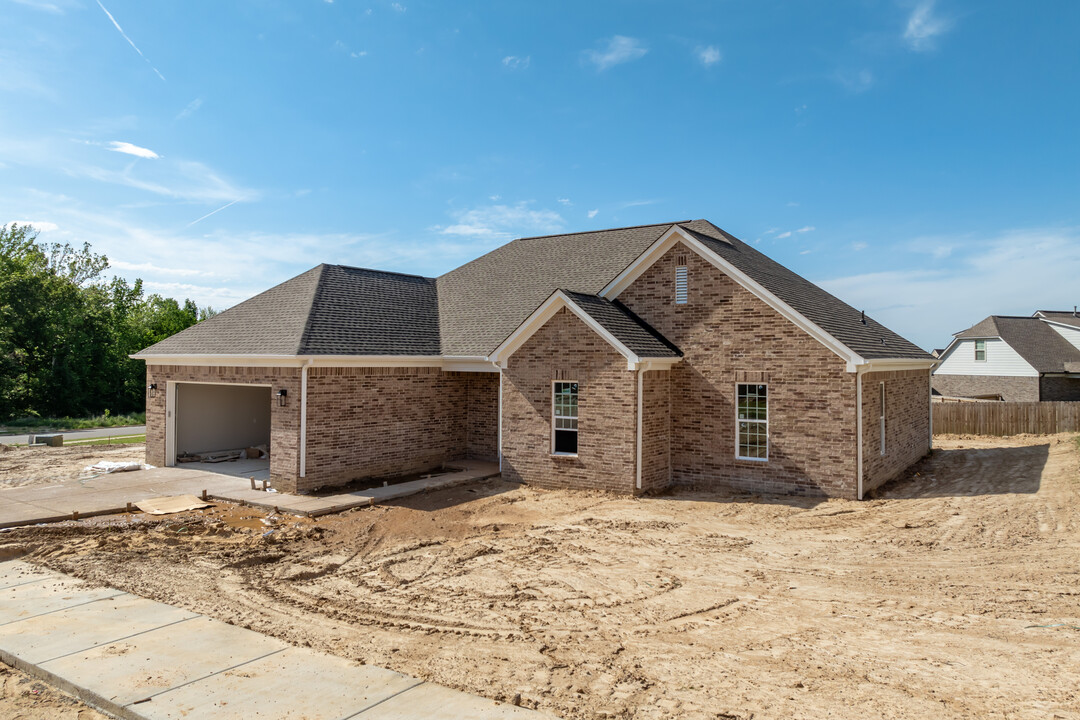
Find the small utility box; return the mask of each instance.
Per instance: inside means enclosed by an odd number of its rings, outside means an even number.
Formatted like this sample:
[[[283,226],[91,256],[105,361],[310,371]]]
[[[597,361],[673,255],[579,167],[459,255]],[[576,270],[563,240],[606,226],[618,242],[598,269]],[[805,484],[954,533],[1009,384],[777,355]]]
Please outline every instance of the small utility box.
[[[50,435],[37,435],[33,438],[32,443],[37,444],[41,444],[52,447],[62,447],[64,438],[63,434],[54,434]]]

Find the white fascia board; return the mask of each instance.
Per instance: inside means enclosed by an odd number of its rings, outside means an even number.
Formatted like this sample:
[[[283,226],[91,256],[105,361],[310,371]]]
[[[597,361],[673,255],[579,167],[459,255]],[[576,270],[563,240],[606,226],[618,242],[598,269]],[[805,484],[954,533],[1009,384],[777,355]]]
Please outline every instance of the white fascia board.
[[[1048,319],[1044,317],[1040,317],[1041,320],[1051,326],[1056,326],[1075,331],[1080,331],[1080,327],[1070,324]]]
[[[691,248],[701,257],[716,267],[794,324],[844,360],[848,372],[855,372],[855,367],[865,362],[859,355],[787,304],[747,275],[677,226],[673,226],[600,292],[600,296],[613,301],[645,271],[677,243],[681,242]]]
[[[858,366],[862,372],[876,372],[893,371],[916,370],[927,370],[939,362],[939,359],[930,358],[926,359],[884,358],[886,359],[873,359],[865,361]]]
[[[225,365],[271,367],[298,367],[306,365],[310,367],[433,367],[457,371],[491,372],[492,368],[483,356],[388,356],[330,355],[311,356],[238,354],[224,355],[131,355],[133,359],[146,361],[148,365],[175,365],[220,366]]]
[[[507,359],[560,310],[566,308],[572,312],[593,331],[600,336],[628,360],[628,370],[634,370],[641,359],[576,304],[562,290],[557,290],[543,303],[489,356],[489,360],[500,363],[500,367],[505,368]]]

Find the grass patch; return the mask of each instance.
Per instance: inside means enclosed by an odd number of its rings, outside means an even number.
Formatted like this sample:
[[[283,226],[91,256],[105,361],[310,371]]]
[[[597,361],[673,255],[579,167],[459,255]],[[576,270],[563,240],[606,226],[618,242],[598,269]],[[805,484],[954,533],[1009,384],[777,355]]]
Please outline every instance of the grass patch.
[[[144,433],[137,435],[124,435],[105,438],[99,438],[70,442],[66,442],[64,446],[114,445],[129,444],[138,444],[145,443],[146,437]]]
[[[53,418],[27,417],[8,420],[0,423],[0,432],[13,432],[18,434],[29,433],[54,432],[69,430],[78,430],[117,427],[145,424],[145,412],[122,415],[105,414],[94,417],[73,418],[71,417]]]

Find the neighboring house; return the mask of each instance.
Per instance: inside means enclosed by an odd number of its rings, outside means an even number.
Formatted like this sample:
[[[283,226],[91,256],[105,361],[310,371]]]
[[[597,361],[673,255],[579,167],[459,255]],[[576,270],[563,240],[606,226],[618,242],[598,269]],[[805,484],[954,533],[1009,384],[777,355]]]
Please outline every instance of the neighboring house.
[[[1080,401],[1080,319],[1075,312],[1057,311],[1038,311],[1032,316],[991,316],[964,331],[955,334],[953,341],[941,355],[933,376],[934,393],[942,396],[1012,401]]]
[[[462,458],[498,460],[505,478],[545,487],[591,488],[638,495],[675,485],[724,486],[750,491],[857,497],[901,473],[930,449],[930,356],[916,346],[705,220],[515,240],[437,279],[323,264],[133,356],[147,362],[147,459],[155,465],[173,465],[178,454],[270,443],[273,486],[291,492],[425,470]]]

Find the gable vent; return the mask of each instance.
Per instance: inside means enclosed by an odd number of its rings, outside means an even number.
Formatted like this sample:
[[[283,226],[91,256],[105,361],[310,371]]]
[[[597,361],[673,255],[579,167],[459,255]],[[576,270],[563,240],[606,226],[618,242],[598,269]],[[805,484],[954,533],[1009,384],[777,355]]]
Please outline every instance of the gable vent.
[[[675,273],[675,304],[686,304],[688,300],[688,279],[687,268],[685,262],[685,256],[679,258],[681,263],[676,266]]]

